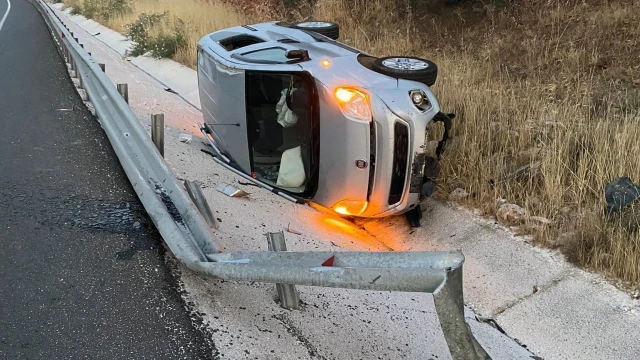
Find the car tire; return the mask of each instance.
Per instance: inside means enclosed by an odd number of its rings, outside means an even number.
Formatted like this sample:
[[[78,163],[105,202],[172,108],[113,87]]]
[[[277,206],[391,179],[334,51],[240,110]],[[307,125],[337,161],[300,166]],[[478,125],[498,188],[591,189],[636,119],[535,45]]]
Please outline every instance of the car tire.
[[[376,59],[373,63],[373,70],[382,74],[397,78],[421,82],[428,86],[432,86],[435,84],[437,77],[437,65],[429,60],[415,57],[390,56]]]
[[[293,24],[293,28],[301,29],[308,31],[312,31],[328,37],[334,40],[339,39],[339,26],[337,23],[322,21],[307,21]]]

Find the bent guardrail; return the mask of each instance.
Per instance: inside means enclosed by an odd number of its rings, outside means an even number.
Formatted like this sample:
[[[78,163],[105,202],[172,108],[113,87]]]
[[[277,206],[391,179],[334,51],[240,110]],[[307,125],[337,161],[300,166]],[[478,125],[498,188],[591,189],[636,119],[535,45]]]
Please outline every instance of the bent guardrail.
[[[462,275],[463,255],[459,252],[267,252],[242,251],[225,253],[213,236],[212,230],[169,169],[148,135],[126,102],[100,67],[74,38],[51,8],[41,0],[30,0],[42,14],[63,57],[67,60],[94,107],[97,116],[115,152],[137,195],[174,256],[191,269],[216,279],[357,289],[432,293],[443,332],[453,359],[491,359],[474,338],[464,318]]]

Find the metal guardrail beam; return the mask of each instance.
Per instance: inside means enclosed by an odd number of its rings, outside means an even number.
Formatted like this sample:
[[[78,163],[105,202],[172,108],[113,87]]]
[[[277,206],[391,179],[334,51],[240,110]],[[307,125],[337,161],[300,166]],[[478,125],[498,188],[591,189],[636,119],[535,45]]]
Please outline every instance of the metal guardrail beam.
[[[189,199],[159,154],[153,143],[125,100],[99,66],[86,52],[65,27],[52,9],[43,0],[30,0],[41,13],[62,56],[67,59],[86,92],[121,164],[140,200],[174,256],[192,270],[217,279],[372,290],[401,291],[433,293],[437,312],[453,360],[491,359],[474,338],[464,318],[462,283],[462,266],[465,259],[460,252],[292,252],[285,251],[257,252],[247,251],[224,253],[213,236],[212,230],[194,204]],[[332,257],[331,266],[323,266]],[[229,164],[219,161],[224,166]]]

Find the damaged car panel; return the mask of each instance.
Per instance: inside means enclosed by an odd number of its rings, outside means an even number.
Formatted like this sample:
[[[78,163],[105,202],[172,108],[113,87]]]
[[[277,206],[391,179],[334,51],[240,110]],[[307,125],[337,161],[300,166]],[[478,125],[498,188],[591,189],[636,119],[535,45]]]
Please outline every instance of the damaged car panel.
[[[420,198],[424,179],[425,145],[428,124],[441,114],[438,103],[429,88],[435,81],[437,70],[434,63],[417,58],[402,57],[376,58],[333,40],[338,36],[337,25],[326,26],[326,36],[304,28],[316,26],[316,21],[303,24],[265,23],[222,30],[206,36],[198,44],[198,77],[205,124],[202,129],[219,157],[231,168],[269,189],[274,189],[295,200],[313,202],[343,215],[370,217],[381,217],[405,212],[416,208]]]

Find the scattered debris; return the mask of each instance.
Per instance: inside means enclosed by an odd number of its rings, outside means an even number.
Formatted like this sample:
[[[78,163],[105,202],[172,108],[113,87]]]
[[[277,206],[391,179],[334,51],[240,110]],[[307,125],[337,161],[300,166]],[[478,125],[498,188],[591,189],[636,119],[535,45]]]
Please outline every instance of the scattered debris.
[[[298,235],[302,235],[302,232],[300,232],[291,228],[289,223],[286,230],[288,231],[286,232],[292,233]]]
[[[68,112],[72,112],[74,109],[75,104],[72,104],[71,108],[60,108],[54,109],[57,111]],[[52,108],[53,110],[53,105],[51,106]]]
[[[516,225],[522,222],[524,218],[525,213],[524,209],[519,206],[515,204],[510,204],[506,203],[499,207],[496,213],[497,219],[502,223],[506,225]]]
[[[122,60],[127,61],[131,61],[128,57],[124,56],[123,58],[122,56]]]
[[[637,289],[632,292],[631,297],[636,300],[640,299],[640,289]]]
[[[98,33],[91,35],[93,36],[97,36],[101,34],[99,31]]]
[[[231,185],[224,183],[222,183],[215,189],[222,193],[230,197],[248,197],[250,194],[242,190],[238,189]]]
[[[243,182],[239,180],[238,179],[238,184],[248,186],[260,187],[260,186],[254,183],[250,182]]]
[[[469,194],[465,189],[461,188],[455,188],[449,195],[449,200],[455,201],[459,201],[464,199],[468,197],[470,195]]]
[[[193,139],[193,135],[189,134],[181,133],[179,135],[179,141],[183,143],[190,144]]]
[[[635,202],[640,196],[640,186],[634,184],[629,177],[620,177],[615,179],[606,185],[604,190],[605,194],[605,198],[607,205],[605,211],[606,214],[610,215],[616,213]]]
[[[534,284],[532,289],[532,293],[534,294],[538,292],[539,291],[539,287],[538,286]]]
[[[177,92],[172,89],[168,87],[164,87],[164,89],[166,92],[175,93],[173,94],[178,94]]]

